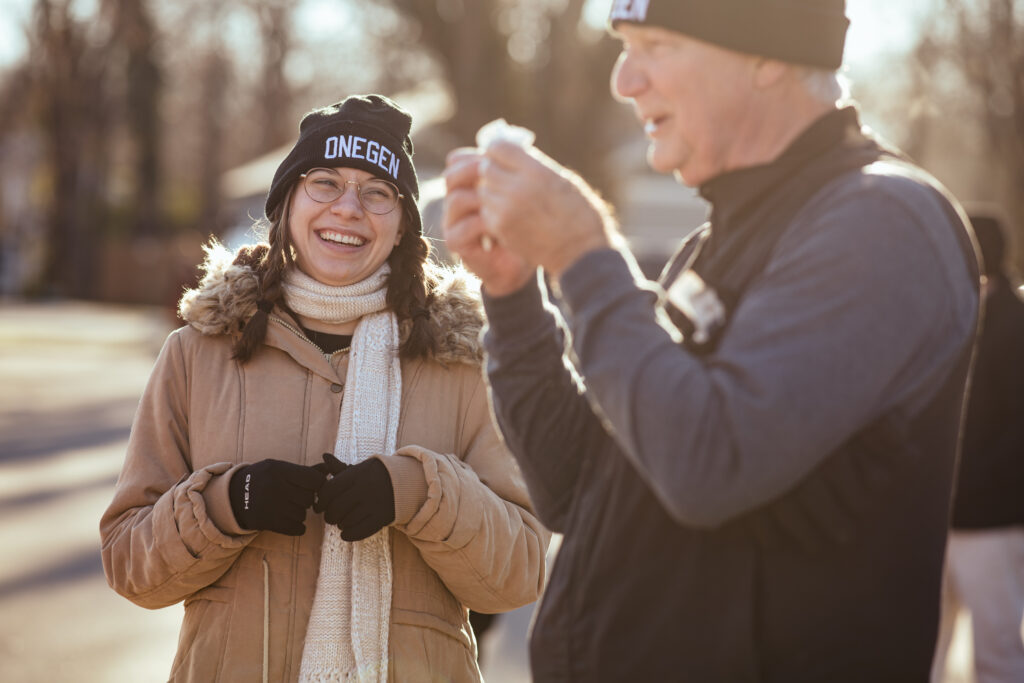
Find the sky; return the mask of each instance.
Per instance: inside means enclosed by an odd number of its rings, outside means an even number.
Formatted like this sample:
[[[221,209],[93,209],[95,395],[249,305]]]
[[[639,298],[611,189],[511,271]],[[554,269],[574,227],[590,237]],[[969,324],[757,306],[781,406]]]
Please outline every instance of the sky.
[[[852,75],[871,69],[880,57],[905,52],[913,42],[917,26],[930,8],[935,5],[935,0],[847,0],[847,14],[851,20],[846,49],[846,63]],[[0,0],[0,68],[10,65],[22,56],[26,48],[22,29],[33,0]],[[602,25],[612,0],[589,0],[588,19]],[[78,0],[77,4],[85,11],[94,5],[94,0]],[[314,0],[315,5],[328,5],[324,0]],[[314,21],[313,13],[307,12],[305,16]],[[174,0],[155,0],[167,3]]]
[[[912,46],[916,39],[920,25],[935,4],[934,0],[847,0],[847,15],[851,21],[844,57],[847,66],[852,73],[871,69],[877,66],[879,58],[905,52]]]

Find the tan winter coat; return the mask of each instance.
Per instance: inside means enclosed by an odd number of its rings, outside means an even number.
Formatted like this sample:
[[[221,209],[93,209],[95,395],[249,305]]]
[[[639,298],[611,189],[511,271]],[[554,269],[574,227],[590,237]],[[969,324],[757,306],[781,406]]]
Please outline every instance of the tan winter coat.
[[[300,333],[296,322],[278,309],[272,313],[265,344],[245,365],[231,359],[232,335],[255,310],[255,282],[248,268],[229,265],[232,255],[222,250],[211,252],[204,281],[182,300],[181,315],[190,324],[169,335],[139,405],[114,499],[101,520],[103,566],[112,588],[142,607],[159,608],[185,600],[185,615],[171,681],[296,681],[318,573],[324,518],[310,510],[301,537],[242,530],[236,523],[228,500],[229,477],[243,464],[271,458],[312,465],[334,447],[347,368],[347,351],[326,357]],[[488,613],[514,609],[537,599],[544,581],[544,557],[549,536],[533,515],[520,473],[492,427],[479,365],[481,353],[477,339],[482,317],[479,301],[463,277],[448,276],[438,291],[432,316],[447,333],[435,359],[402,362],[402,400],[397,453],[381,455],[394,481],[396,515],[392,545],[393,567],[389,675],[391,681],[481,681],[466,608]]]

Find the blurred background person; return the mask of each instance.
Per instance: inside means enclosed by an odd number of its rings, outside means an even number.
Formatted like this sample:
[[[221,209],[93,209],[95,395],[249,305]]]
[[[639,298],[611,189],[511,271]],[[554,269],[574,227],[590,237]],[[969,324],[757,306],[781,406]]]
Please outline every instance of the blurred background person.
[[[838,78],[848,22],[843,0],[635,2],[614,2],[609,23],[623,47],[611,81],[616,96],[629,102],[647,135],[649,166],[695,188],[712,204],[705,226],[678,225],[680,247],[655,287],[642,277],[605,203],[579,177],[535,147],[498,142],[450,155],[445,227],[449,245],[481,277],[487,314],[486,365],[495,415],[520,465],[541,519],[564,537],[530,639],[534,680],[849,681],[928,681],[935,646],[944,548],[966,382],[978,321],[979,273],[969,228],[957,201],[933,178],[863,127]],[[551,285],[567,313],[561,317],[544,300],[545,281]]]
[[[519,473],[491,424],[479,364],[480,303],[465,277],[430,265],[416,201],[418,190],[408,114],[385,97],[369,94],[312,111],[302,119],[298,141],[277,169],[266,202],[268,242],[231,253],[216,244],[209,248],[201,285],[183,296],[179,312],[188,325],[169,335],[140,404],[113,500],[101,522],[104,569],[113,588],[139,605],[154,609],[185,600],[185,616],[171,680],[367,681],[481,680],[467,607],[487,613],[512,609],[535,600],[544,581],[544,558],[548,535],[533,516]]]
[[[962,451],[956,483],[944,581],[942,621],[932,683],[941,683],[946,678],[946,661],[957,615],[962,609],[970,614],[975,676],[978,683],[1010,683],[1024,681],[1024,464],[1024,304],[1006,265],[1006,228],[998,212],[971,212],[970,219],[981,248],[984,271],[982,288],[985,304],[978,349],[970,388]]]

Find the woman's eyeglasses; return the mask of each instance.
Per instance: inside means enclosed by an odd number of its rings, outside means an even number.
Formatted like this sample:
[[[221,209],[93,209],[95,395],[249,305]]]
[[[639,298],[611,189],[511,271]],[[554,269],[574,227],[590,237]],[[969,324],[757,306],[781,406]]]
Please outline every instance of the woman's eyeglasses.
[[[345,194],[348,184],[355,185],[359,203],[364,210],[377,215],[387,214],[395,208],[402,197],[397,186],[390,182],[382,179],[372,178],[362,182],[344,180],[333,170],[321,168],[314,168],[301,175],[304,190],[310,198],[319,203],[332,203]]]

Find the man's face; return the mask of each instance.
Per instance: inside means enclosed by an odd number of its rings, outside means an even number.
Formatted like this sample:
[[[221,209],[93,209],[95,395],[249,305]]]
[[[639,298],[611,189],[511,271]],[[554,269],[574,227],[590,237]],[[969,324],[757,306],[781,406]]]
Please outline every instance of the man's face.
[[[663,173],[673,172],[686,185],[697,186],[731,169],[730,161],[735,155],[735,140],[750,132],[749,108],[753,104],[756,58],[721,48],[673,31],[624,23],[616,31],[624,46],[612,74],[612,92],[618,98],[631,101],[649,139],[648,162],[654,170]]]

